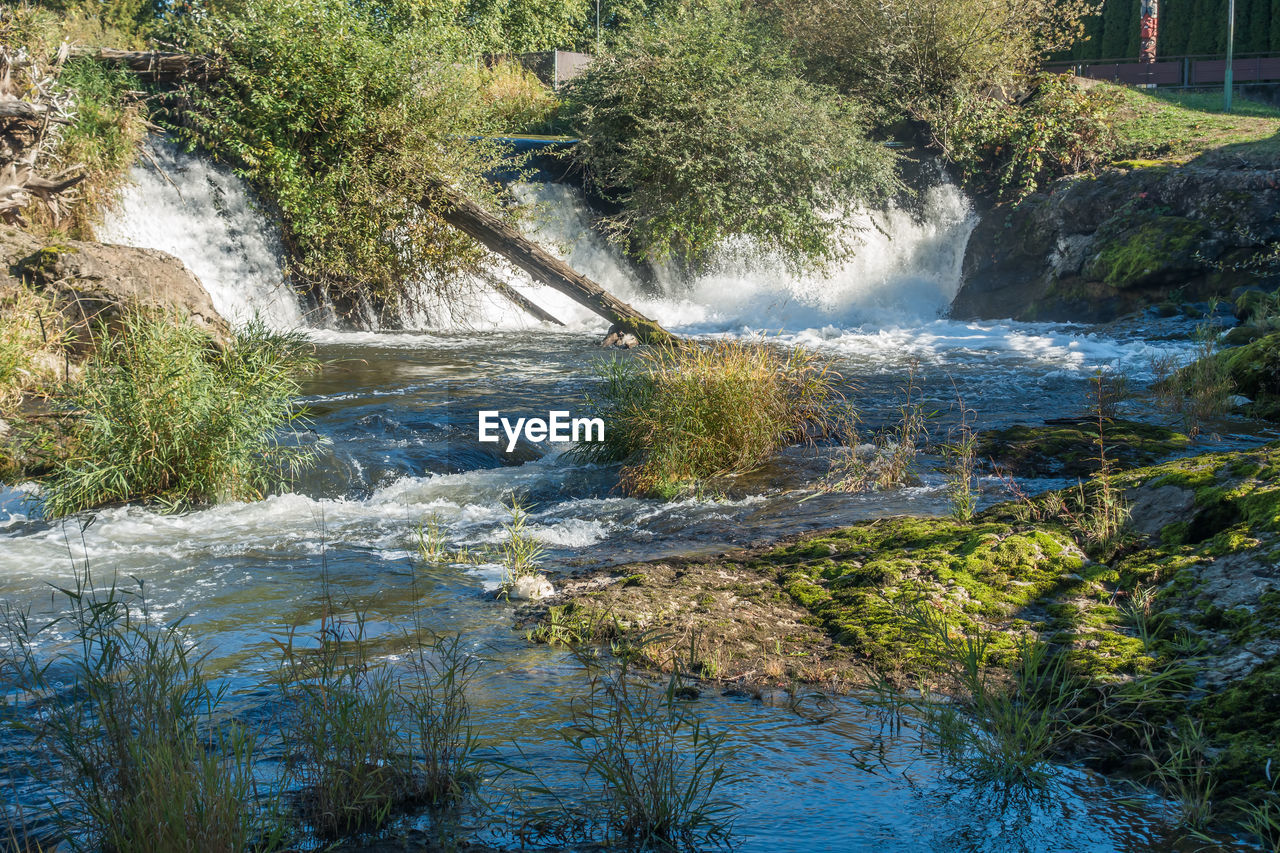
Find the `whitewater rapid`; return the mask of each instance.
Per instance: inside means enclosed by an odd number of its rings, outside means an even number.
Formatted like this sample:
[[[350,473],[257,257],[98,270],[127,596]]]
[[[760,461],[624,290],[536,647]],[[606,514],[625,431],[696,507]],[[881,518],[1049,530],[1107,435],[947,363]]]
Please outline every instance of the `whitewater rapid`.
[[[147,143],[144,156],[131,170],[130,179],[96,233],[102,242],[161,250],[177,257],[199,278],[219,313],[235,326],[257,319],[278,330],[300,329],[307,325],[298,297],[285,285],[285,253],[278,231],[258,207],[244,183],[229,171],[155,139]]]

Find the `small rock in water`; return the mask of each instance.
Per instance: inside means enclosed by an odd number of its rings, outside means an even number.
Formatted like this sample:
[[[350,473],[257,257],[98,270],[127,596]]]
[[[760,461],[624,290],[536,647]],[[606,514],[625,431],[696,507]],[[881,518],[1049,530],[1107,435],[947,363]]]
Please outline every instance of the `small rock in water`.
[[[620,348],[627,349],[636,347],[640,345],[638,338],[634,334],[624,331],[615,325],[611,326],[606,337],[600,345],[604,348]]]
[[[526,575],[515,579],[508,593],[510,600],[520,600],[535,601],[554,594],[554,587],[544,575]]]
[[[1235,408],[1241,408],[1250,404],[1254,401],[1246,396],[1238,394],[1229,396],[1228,401],[1229,405]]]

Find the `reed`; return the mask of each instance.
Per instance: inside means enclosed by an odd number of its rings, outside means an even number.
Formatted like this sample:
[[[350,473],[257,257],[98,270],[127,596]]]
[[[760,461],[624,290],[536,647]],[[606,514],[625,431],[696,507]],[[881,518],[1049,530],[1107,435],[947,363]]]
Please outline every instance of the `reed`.
[[[589,408],[606,422],[604,442],[577,447],[576,456],[589,462],[624,462],[619,478],[624,492],[672,498],[699,489],[715,478],[744,473],[759,467],[785,445],[805,440],[828,425],[827,406],[839,398],[835,385],[839,378],[821,359],[801,349],[783,349],[763,342],[719,341],[709,345],[688,344],[655,348],[634,357],[602,362],[595,367],[602,381],[600,397],[588,399]]]
[[[466,653],[460,638],[424,635],[417,612],[413,618],[417,629],[408,639],[407,665],[393,669],[368,632],[365,611],[352,605],[344,615],[327,594],[319,626],[311,635],[294,628],[278,641],[279,659],[274,679],[286,712],[282,725],[292,749],[286,773],[289,786],[297,790],[294,813],[318,838],[332,840],[375,832],[384,828],[397,813],[418,806],[440,807],[458,802],[478,778],[478,740],[471,725],[468,691],[481,663]]]
[[[905,384],[900,387],[896,419],[889,427],[876,433],[872,440],[873,453],[867,455],[862,452],[857,413],[846,412],[837,431],[845,435],[846,449],[834,457],[825,487],[829,490],[851,492],[873,489],[888,489],[918,482],[915,467],[920,448],[928,437],[928,422],[935,414],[926,410],[917,377],[918,364],[912,363]]]
[[[197,650],[179,623],[162,623],[149,609],[141,582],[136,591],[95,587],[87,569],[76,571],[74,587],[56,590],[68,613],[43,625],[32,624],[31,613],[10,608],[4,613],[5,665],[24,697],[8,721],[33,736],[47,763],[37,770],[50,781],[49,809],[62,842],[76,849],[112,851],[154,850],[158,853],[277,849],[284,837],[270,807],[261,803],[255,775],[260,740],[248,728],[226,719],[221,707],[225,691],[209,683],[204,672],[205,654]],[[37,643],[54,644],[55,651],[46,655],[37,650]]]
[[[207,334],[183,320],[152,313],[138,313],[127,318],[120,333],[106,338],[85,366],[83,378],[69,389],[70,407],[79,417],[69,457],[59,463],[43,486],[45,515],[55,517],[113,503],[141,501],[172,510],[223,499],[258,499],[311,460],[309,451],[280,442],[280,433],[304,415],[292,402],[299,389],[295,375],[314,366],[301,336],[271,332],[258,322],[241,331],[227,348],[218,350]]]
[[[728,769],[729,752],[724,732],[714,732],[676,695],[680,684],[674,675],[664,690],[639,679],[631,671],[626,655],[604,666],[584,650],[577,653],[589,675],[588,693],[573,706],[571,724],[561,729],[571,763],[583,777],[584,789],[568,798],[544,786],[534,792],[555,800],[555,806],[532,810],[523,818],[526,838],[530,832],[544,840],[549,835],[561,841],[591,842],[634,850],[701,850],[730,847],[735,803],[722,790],[734,778]]]
[[[960,416],[959,423],[949,432],[949,440],[941,447],[945,465],[946,490],[950,499],[952,516],[962,522],[971,520],[978,505],[978,493],[975,486],[976,478],[978,437],[973,422],[976,412],[965,404],[957,389],[956,403]]]
[[[936,749],[957,775],[969,782],[997,786],[1006,793],[1042,789],[1053,775],[1049,761],[1073,732],[1072,719],[1088,701],[1087,691],[1071,673],[1062,655],[1053,655],[1045,643],[1029,638],[1018,643],[1012,667],[1007,672],[987,665],[991,650],[989,634],[981,629],[959,632],[933,607],[917,605],[904,614],[918,632],[922,642],[938,660],[948,698],[938,696],[926,686],[913,693],[903,693],[883,685],[877,693],[880,702],[898,717],[904,707],[915,711],[924,741]]]

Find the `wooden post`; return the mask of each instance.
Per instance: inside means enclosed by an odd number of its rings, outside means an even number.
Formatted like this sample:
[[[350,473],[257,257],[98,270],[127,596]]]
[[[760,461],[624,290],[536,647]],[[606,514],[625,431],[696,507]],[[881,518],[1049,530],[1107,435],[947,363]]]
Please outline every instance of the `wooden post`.
[[[424,205],[438,214],[449,224],[471,237],[541,282],[563,293],[612,323],[619,329],[634,334],[642,343],[661,344],[675,342],[675,336],[628,304],[614,297],[590,279],[578,273],[504,222],[441,181],[436,181],[434,190],[423,201]]]

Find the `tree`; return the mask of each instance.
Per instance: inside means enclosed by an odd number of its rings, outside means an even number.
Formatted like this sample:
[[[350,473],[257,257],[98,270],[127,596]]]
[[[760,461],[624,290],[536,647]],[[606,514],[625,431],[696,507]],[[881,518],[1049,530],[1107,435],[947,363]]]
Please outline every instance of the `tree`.
[[[448,296],[463,273],[479,270],[486,261],[482,250],[420,203],[440,179],[448,180],[474,198],[491,203],[495,193],[482,176],[499,162],[496,146],[467,141],[483,129],[486,107],[480,93],[479,65],[468,54],[467,38],[451,23],[404,4],[358,6],[326,0],[239,0],[234,9],[223,7],[217,15],[191,14],[179,23],[188,51],[215,56],[225,71],[213,82],[187,85],[182,92],[185,107],[170,124],[189,144],[233,165],[280,215],[296,278],[335,299],[368,295],[375,304],[393,305],[412,287],[424,286]]]
[[[749,238],[798,267],[821,265],[851,249],[835,212],[853,205],[880,203],[897,188],[891,152],[867,137],[867,125],[854,103],[829,88],[805,81],[789,50],[763,18],[739,0],[709,0],[699,5],[686,4],[622,35],[615,49],[595,61],[569,88],[568,119],[584,141],[573,152],[596,188],[621,204],[621,211],[605,220],[610,232],[633,256],[674,260],[688,267],[707,262],[728,239]]]
[[[1035,69],[1043,55],[1070,47],[1083,33],[1081,21],[1091,7],[1086,0],[817,0],[799,4],[784,0],[761,0],[790,36],[813,77],[878,104],[885,113],[902,113],[937,122],[944,119],[960,98],[972,93],[1010,85]]]

